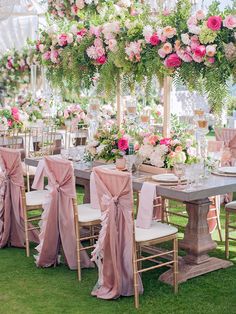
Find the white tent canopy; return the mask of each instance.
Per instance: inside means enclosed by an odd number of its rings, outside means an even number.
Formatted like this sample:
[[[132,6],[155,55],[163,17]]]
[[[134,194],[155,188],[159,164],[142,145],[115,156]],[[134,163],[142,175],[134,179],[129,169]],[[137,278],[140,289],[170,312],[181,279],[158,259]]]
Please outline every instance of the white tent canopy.
[[[40,0],[0,0],[0,53],[4,53],[6,50],[14,48],[18,50],[25,46],[28,38],[33,39],[37,38],[37,32],[39,25],[43,23],[45,19],[44,14],[46,11],[46,5],[43,5]]]

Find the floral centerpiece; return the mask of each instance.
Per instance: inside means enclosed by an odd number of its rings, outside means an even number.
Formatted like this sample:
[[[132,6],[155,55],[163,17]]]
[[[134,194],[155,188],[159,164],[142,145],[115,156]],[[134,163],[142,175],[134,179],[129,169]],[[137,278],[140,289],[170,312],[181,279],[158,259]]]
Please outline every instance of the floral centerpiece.
[[[113,126],[110,128],[104,129],[97,132],[94,137],[94,140],[87,145],[86,150],[91,160],[100,159],[107,161],[114,161],[118,158],[121,158],[126,155],[130,153],[130,145],[132,141],[129,135],[123,130],[119,130],[117,126]],[[138,147],[135,145],[134,150]]]
[[[19,110],[17,107],[13,107],[11,108],[6,108],[0,109],[0,117],[1,123],[0,123],[2,132],[3,131],[5,131],[9,129],[20,128],[24,127],[23,126],[24,115]]]
[[[86,125],[88,121],[87,122],[87,117],[85,112],[81,107],[79,104],[72,104],[64,109],[64,120],[66,125],[69,125],[73,127],[71,128],[77,128],[84,127],[84,125]]]
[[[171,138],[163,138],[158,135],[152,134],[146,134],[143,139],[143,142],[140,147],[138,153],[142,158],[145,163],[150,164],[156,167],[163,168],[167,168],[171,169],[177,163],[195,163],[197,160],[197,154],[194,141],[191,136],[184,136],[181,138],[177,138],[174,136]]]

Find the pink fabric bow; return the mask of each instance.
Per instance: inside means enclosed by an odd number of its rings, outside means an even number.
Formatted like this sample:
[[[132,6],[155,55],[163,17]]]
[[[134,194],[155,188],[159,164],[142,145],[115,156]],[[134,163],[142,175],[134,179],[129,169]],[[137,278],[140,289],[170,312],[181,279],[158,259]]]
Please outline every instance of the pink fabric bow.
[[[1,167],[2,170],[1,175],[1,180],[0,185],[1,195],[4,195],[4,199],[1,197],[0,206],[0,248],[5,247],[9,242],[12,246],[19,247],[25,247],[24,219],[24,214],[21,195],[21,189],[24,185],[23,174],[20,151],[15,149],[4,148],[0,147]],[[38,242],[38,233],[34,230],[29,233],[30,241]]]
[[[93,171],[99,200],[102,213],[102,227],[95,249],[92,254],[92,259],[97,263],[99,271],[99,276],[98,281],[92,292],[93,295],[103,299],[114,299],[120,296],[128,296],[133,295],[133,270],[132,266],[133,232],[133,226],[132,211],[133,206],[132,183],[130,174],[106,169],[97,166]],[[139,286],[141,293],[143,290],[141,280]]]
[[[40,235],[39,234],[40,243],[37,247],[38,255],[36,258],[36,264],[40,267],[49,267],[57,262],[60,244],[62,245],[66,260],[70,269],[77,269],[76,239],[75,234],[74,218],[72,201],[76,198],[75,182],[73,166],[71,162],[63,160],[59,158],[50,156],[51,157],[46,157],[40,162],[36,172],[33,187],[35,189],[42,189],[45,175],[48,179],[48,184],[50,193],[50,197],[43,206],[44,210],[42,217],[42,221]],[[82,267],[92,267],[94,266],[84,250],[81,254],[81,263]]]

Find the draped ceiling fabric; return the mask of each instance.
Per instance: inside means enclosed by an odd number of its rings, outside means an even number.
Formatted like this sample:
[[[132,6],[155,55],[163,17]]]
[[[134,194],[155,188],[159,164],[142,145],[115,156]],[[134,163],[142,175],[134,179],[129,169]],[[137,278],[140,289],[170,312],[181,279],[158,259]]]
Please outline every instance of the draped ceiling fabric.
[[[43,25],[45,21],[44,14],[46,11],[46,5],[42,5],[42,2],[39,0],[19,0],[12,2],[17,4],[11,6],[10,4],[12,0],[4,1],[5,0],[0,0],[0,54],[4,52],[9,49],[15,48],[19,50],[26,45],[27,39],[37,39],[37,31],[39,26]]]

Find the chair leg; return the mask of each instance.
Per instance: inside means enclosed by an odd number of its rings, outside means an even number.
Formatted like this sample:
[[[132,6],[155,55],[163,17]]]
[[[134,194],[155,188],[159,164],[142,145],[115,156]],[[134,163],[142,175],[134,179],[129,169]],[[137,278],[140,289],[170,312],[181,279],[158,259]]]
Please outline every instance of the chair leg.
[[[221,229],[220,218],[218,214],[218,212],[216,213],[217,215],[217,227],[220,241],[222,242],[223,241]]]
[[[30,250],[29,239],[28,224],[28,218],[27,213],[25,208],[24,210],[24,217],[25,233],[25,238],[26,252],[26,256],[29,257],[30,257]]]
[[[225,228],[225,255],[226,259],[229,259],[229,238],[228,240],[229,236],[229,212],[226,210]]]
[[[134,284],[134,292],[135,304],[135,308],[138,309],[139,307],[139,295],[138,278],[138,273],[137,256],[137,250],[136,243],[134,243],[133,248],[133,268]]]
[[[176,237],[173,241],[174,258],[174,262],[173,279],[174,293],[176,294],[178,291],[178,238]]]

